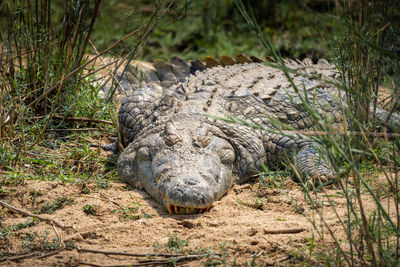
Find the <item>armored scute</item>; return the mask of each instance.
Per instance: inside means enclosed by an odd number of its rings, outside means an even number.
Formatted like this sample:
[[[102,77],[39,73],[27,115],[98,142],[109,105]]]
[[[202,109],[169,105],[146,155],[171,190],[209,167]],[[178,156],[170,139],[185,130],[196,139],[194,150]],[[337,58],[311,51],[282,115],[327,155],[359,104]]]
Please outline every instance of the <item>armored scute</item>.
[[[262,164],[276,167],[289,160],[295,162],[302,179],[321,183],[330,182],[335,177],[327,161],[319,153],[319,148],[317,144],[310,142],[298,135],[290,137],[273,133],[267,129],[272,129],[271,121],[275,119],[291,126],[296,130],[312,130],[314,125],[300,98],[281,70],[254,62],[201,69],[194,62],[190,65],[183,61],[175,58],[169,63],[156,63],[158,79],[155,83],[136,89],[122,101],[119,113],[121,143],[125,148],[119,158],[117,166],[118,172],[130,185],[142,187],[154,198],[165,206],[171,214],[187,214],[198,213],[208,210],[216,200],[222,197],[233,183],[243,183],[258,171],[262,170]],[[319,82],[293,74],[293,80],[296,86],[307,93],[303,95],[309,99],[316,111],[336,128],[342,127],[343,118],[338,99],[335,95],[336,89],[327,87]],[[319,64],[291,62],[298,69],[303,66],[308,73],[332,76],[336,73],[326,61]],[[222,120],[215,118],[233,116],[237,118],[262,125],[267,130],[260,130]],[[381,116],[387,115],[383,110],[379,110]]]

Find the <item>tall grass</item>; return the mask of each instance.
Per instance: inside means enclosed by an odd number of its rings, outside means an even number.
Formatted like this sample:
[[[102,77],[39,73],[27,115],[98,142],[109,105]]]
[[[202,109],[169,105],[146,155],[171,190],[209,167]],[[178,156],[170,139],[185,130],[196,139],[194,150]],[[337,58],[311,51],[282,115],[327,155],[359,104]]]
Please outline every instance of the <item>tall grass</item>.
[[[26,146],[26,134],[31,127],[26,119],[33,116],[45,115],[47,119],[41,130],[34,130],[36,137],[29,147],[37,143],[42,137],[56,112],[60,112],[61,106],[69,105],[67,116],[75,113],[77,100],[82,84],[80,78],[83,71],[83,63],[92,29],[95,22],[101,0],[89,1],[85,3],[78,1],[65,1],[64,12],[59,18],[54,17],[51,0],[44,1],[8,1],[2,4],[5,15],[2,20],[0,41],[2,50],[1,59],[1,85],[0,92],[2,104],[1,106],[3,114],[8,113],[10,118],[7,125],[1,125],[1,132],[5,132],[4,127],[17,124],[16,128],[8,127],[9,136],[18,136],[18,140],[24,150]]]
[[[313,223],[314,229],[322,240],[326,231],[328,233],[335,247],[324,259],[330,265],[347,265],[398,266],[400,262],[400,215],[399,198],[400,194],[398,173],[399,163],[400,139],[373,138],[378,122],[374,119],[379,105],[378,97],[379,91],[390,89],[392,101],[389,107],[391,113],[398,110],[398,97],[400,77],[399,64],[399,55],[395,52],[399,41],[399,4],[395,1],[337,1],[337,20],[342,28],[343,35],[324,36],[330,46],[334,61],[341,75],[338,85],[339,93],[344,94],[342,106],[342,115],[346,117],[343,127],[343,135],[316,135],[304,137],[321,145],[320,153],[326,155],[336,172],[340,194],[346,198],[347,212],[344,219],[334,207],[334,200],[330,196],[324,195],[333,206],[335,216],[346,235],[347,240],[340,240],[326,220],[320,194],[311,193],[304,185],[305,198],[310,202],[325,230]],[[235,0],[238,8],[247,22],[253,29],[268,52],[277,62],[276,66],[283,70],[290,82],[292,78],[282,59],[275,51],[270,42],[264,35],[250,9],[246,8],[241,0]],[[294,88],[307,111],[315,121],[315,131],[330,132],[329,124],[305,97],[305,93],[292,82]],[[372,169],[381,170],[384,181],[376,182],[363,172],[363,162],[365,167],[365,161]],[[365,199],[373,199],[374,206],[372,210],[365,207]],[[284,125],[278,123],[275,130],[283,134]]]
[[[143,18],[140,13],[126,10],[120,12],[128,12],[133,23],[125,23],[125,36],[110,43],[107,48],[99,51],[93,45],[91,36],[101,12],[102,0],[92,0],[82,1],[76,0],[56,1],[12,0],[0,2],[0,133],[0,145],[5,156],[0,158],[2,166],[16,166],[20,161],[21,156],[33,149],[37,149],[37,145],[49,138],[68,134],[70,130],[82,129],[95,130],[113,121],[117,110],[111,101],[114,92],[112,89],[107,102],[100,99],[99,93],[102,85],[98,83],[99,75],[94,76],[99,70],[107,68],[111,78],[118,68],[127,71],[131,61],[140,53],[152,32],[163,16],[172,10],[180,7],[180,1],[155,1],[151,17]],[[118,59],[100,65],[97,61],[111,51],[115,52],[121,50]],[[133,45],[129,47],[123,43],[129,38],[134,40]],[[113,83],[119,82],[114,78]],[[66,132],[61,131],[68,128]]]

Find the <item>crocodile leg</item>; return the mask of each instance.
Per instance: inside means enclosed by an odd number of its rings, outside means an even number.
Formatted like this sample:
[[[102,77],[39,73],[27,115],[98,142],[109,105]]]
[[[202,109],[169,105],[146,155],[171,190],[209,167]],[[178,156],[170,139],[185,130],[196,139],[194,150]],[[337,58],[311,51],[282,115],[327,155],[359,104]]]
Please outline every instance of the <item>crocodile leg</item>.
[[[131,143],[132,144],[128,145],[120,155],[117,164],[117,169],[119,174],[121,178],[128,182],[131,185],[137,188],[141,188],[140,182],[139,182],[137,174],[137,167],[135,163],[136,157],[136,150],[135,146]]]
[[[321,184],[325,184],[329,183],[333,181],[335,177],[333,172],[328,163],[321,157],[318,144],[312,143],[313,144],[308,144],[299,150],[296,154],[294,159],[295,163],[295,166],[299,173],[303,182],[307,182],[307,178],[311,178],[313,183],[317,185]]]
[[[124,99],[121,104],[118,117],[120,132],[120,141],[124,148],[118,159],[117,166],[118,171],[121,177],[133,186],[140,188],[140,183],[137,178],[136,152],[137,148],[133,141],[134,139],[141,130],[152,123],[156,119],[157,115],[156,111],[160,104],[156,101],[157,93],[156,88],[148,87],[144,87],[136,90],[130,95],[125,98]]]
[[[156,95],[153,88],[148,87],[144,87],[136,90],[130,95],[125,98],[121,104],[118,118],[120,131],[121,137],[120,135],[122,145],[125,147],[134,140],[137,133],[142,129],[151,123],[156,115],[154,113],[157,104],[155,103]]]
[[[266,153],[267,163],[268,166],[273,167],[281,165],[285,162],[290,163],[294,162],[294,166],[300,175],[300,179],[304,182],[310,181],[316,184],[327,183],[331,182],[335,177],[332,170],[329,165],[319,152],[319,145],[315,143],[311,143],[303,139],[276,134],[270,134],[268,133],[263,136],[263,142]]]

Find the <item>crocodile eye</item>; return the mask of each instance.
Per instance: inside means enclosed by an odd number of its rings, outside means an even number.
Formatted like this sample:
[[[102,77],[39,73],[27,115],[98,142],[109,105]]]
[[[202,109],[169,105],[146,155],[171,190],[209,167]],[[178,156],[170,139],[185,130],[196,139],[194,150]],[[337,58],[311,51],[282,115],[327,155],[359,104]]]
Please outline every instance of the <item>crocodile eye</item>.
[[[141,147],[140,149],[139,147],[138,153],[137,155],[139,160],[144,161],[150,161],[151,159],[150,151],[148,147]]]
[[[167,146],[172,146],[176,144],[177,143],[182,141],[180,137],[174,134],[170,134],[164,138],[164,141]]]
[[[209,136],[197,136],[199,137],[195,137],[194,140],[193,145],[196,147],[200,147],[198,148],[202,147],[204,148],[208,146],[211,142],[211,140]]]
[[[221,163],[226,164],[232,164],[234,162],[235,156],[234,151],[230,149],[223,149],[220,153],[220,157]]]

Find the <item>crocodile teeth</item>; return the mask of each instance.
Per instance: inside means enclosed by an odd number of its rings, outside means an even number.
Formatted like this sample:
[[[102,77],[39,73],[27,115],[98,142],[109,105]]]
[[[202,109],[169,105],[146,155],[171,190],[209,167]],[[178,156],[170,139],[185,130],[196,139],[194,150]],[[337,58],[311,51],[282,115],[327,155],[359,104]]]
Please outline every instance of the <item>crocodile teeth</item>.
[[[168,211],[170,215],[173,215],[173,205],[172,204],[168,204]]]
[[[179,207],[178,206],[174,206],[174,210],[176,214],[179,214]]]
[[[180,214],[200,214],[208,211],[211,207],[212,206],[209,206],[205,208],[200,208],[184,207],[173,205],[169,203],[168,203],[167,207],[169,215]]]

